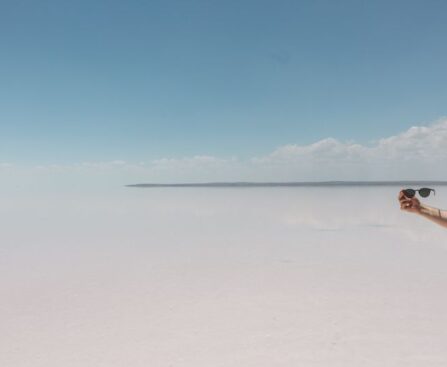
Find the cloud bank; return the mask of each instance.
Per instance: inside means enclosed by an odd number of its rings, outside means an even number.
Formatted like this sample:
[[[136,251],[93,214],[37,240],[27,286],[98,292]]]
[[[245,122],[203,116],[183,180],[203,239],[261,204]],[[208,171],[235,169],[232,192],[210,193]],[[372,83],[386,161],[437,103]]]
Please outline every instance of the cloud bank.
[[[447,174],[443,169],[447,160],[447,118],[428,126],[413,127],[400,134],[384,138],[369,145],[363,145],[351,142],[342,142],[332,138],[327,138],[309,145],[287,145],[280,147],[266,156],[252,159],[253,163],[261,167],[269,167],[274,171],[290,178],[299,176],[308,179],[351,179],[355,180],[368,179],[382,180],[391,179],[447,179]]]
[[[20,167],[8,162],[0,163],[0,175],[20,176],[24,179],[36,180],[43,177],[50,181],[62,176],[71,180],[78,180],[83,177],[105,183],[122,184],[144,182],[200,182],[223,181],[308,181],[331,180],[417,180],[421,179],[440,180],[447,180],[447,117],[427,126],[415,126],[397,135],[383,138],[364,146],[355,142],[345,142],[329,137],[308,145],[286,144],[263,156],[241,159],[234,157],[216,157],[208,155],[175,158],[162,158],[144,162],[129,162],[122,160],[115,160],[107,162],[84,162],[67,165],[48,165],[29,167]]]

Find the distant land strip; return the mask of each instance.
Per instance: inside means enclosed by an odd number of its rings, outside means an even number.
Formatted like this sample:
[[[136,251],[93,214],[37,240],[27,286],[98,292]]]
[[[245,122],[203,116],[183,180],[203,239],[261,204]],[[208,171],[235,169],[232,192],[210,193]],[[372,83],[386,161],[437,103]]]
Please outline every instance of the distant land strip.
[[[262,187],[322,187],[345,186],[399,186],[404,187],[445,186],[447,185],[447,181],[317,181],[315,182],[218,182],[196,183],[145,183],[124,185],[127,187],[142,188],[178,187],[186,187],[197,188],[201,187],[220,188],[239,188]]]

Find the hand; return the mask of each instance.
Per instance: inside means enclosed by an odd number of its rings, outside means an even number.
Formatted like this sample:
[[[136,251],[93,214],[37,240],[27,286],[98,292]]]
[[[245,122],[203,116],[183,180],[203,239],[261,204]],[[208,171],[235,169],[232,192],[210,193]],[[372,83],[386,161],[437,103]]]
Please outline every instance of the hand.
[[[419,200],[415,197],[411,198],[406,197],[403,191],[400,191],[398,198],[400,205],[401,210],[403,210],[414,213],[420,213],[421,208],[421,204]]]

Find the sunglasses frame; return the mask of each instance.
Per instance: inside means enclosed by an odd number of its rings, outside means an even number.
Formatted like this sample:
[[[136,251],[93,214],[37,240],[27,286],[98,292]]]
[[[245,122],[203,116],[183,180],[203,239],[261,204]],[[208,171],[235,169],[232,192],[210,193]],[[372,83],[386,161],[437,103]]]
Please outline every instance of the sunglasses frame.
[[[429,196],[432,191],[433,191],[434,196],[436,194],[434,189],[428,188],[426,188],[414,189],[409,188],[407,189],[402,190],[405,196],[409,198],[413,198],[416,194],[417,191],[421,197],[425,198]],[[425,193],[425,192],[427,192],[426,196]],[[428,193],[427,191],[428,189]],[[421,192],[422,190],[422,194]]]

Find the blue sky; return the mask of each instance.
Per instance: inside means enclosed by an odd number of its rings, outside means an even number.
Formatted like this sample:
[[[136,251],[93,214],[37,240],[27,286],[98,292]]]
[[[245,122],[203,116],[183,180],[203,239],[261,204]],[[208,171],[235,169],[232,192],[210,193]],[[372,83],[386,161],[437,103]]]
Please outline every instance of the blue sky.
[[[415,125],[427,124],[447,114],[447,47],[446,3],[442,1],[154,1],[14,1],[1,1],[0,8],[0,161],[27,164],[68,164],[85,161],[144,161],[169,157],[184,157],[202,155],[245,158],[267,154],[286,144],[308,145],[329,137],[342,141],[353,141],[363,144],[400,133]]]

